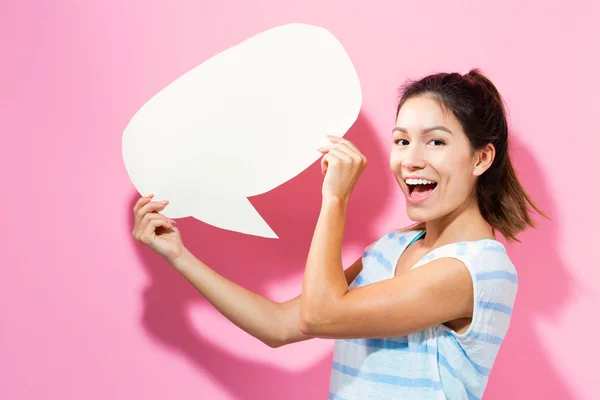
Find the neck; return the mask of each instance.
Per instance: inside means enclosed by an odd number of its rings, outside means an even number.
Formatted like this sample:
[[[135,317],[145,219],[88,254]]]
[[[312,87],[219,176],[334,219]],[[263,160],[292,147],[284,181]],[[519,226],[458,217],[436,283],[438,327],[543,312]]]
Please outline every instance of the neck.
[[[430,248],[438,247],[446,244],[464,241],[471,241],[486,238],[494,238],[492,231],[482,216],[477,204],[476,199],[473,199],[446,216],[431,221],[427,221],[425,226],[426,234],[423,240],[423,246]]]

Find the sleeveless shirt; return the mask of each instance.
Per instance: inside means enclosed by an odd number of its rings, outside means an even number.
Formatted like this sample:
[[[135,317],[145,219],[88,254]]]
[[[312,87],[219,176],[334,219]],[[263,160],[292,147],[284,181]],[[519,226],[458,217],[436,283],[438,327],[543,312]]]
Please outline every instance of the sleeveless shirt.
[[[476,241],[453,243],[434,249],[419,260],[411,269],[417,268],[437,258],[455,258],[462,262],[468,270],[472,279],[474,302],[472,321],[467,331],[459,334],[442,324],[405,336],[376,338],[338,339],[335,343],[330,380],[329,399],[349,400],[354,399],[364,399],[474,400],[482,398],[494,362],[503,340],[508,330],[518,285],[517,273],[502,243],[489,238]],[[408,245],[423,236],[424,231],[403,232],[395,231],[387,234],[366,248],[362,256],[363,269],[349,286],[350,290],[394,277],[397,261]]]

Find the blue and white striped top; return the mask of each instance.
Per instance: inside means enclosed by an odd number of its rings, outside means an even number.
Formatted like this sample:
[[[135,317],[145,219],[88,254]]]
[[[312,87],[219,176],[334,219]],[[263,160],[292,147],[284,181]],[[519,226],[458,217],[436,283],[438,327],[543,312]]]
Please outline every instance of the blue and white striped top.
[[[449,257],[458,259],[469,269],[473,282],[475,305],[471,324],[465,333],[458,334],[443,324],[408,335],[388,338],[346,339],[336,339],[330,381],[329,399],[369,399],[470,400],[481,399],[487,384],[491,369],[509,325],[517,289],[517,273],[502,244],[494,240],[483,239],[478,241],[454,243],[442,246],[425,255],[411,268],[416,268],[438,258]],[[362,256],[363,269],[351,284],[350,289],[393,278],[396,264],[405,248],[423,235],[424,231],[396,232],[386,235],[368,247]]]

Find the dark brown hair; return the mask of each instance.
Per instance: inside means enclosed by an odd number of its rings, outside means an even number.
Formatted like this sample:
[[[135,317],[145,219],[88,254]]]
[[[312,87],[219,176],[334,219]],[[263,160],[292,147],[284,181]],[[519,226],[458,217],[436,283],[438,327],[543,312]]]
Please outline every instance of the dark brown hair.
[[[511,163],[508,150],[508,127],[503,99],[493,83],[478,69],[472,69],[466,76],[458,73],[440,73],[427,76],[417,81],[409,81],[401,87],[401,95],[396,114],[408,99],[416,96],[425,95],[435,99],[444,110],[451,112],[460,123],[473,149],[478,151],[490,143],[494,146],[496,154],[491,166],[477,179],[476,192],[478,205],[482,215],[494,232],[498,231],[509,241],[518,241],[516,234],[535,224],[531,216],[532,210],[545,217],[544,213],[538,209],[519,181]],[[424,223],[411,226],[407,229],[424,229]]]

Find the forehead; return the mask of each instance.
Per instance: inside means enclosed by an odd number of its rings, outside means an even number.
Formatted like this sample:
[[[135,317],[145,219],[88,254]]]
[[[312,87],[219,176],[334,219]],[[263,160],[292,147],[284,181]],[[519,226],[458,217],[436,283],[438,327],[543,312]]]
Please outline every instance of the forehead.
[[[419,130],[438,125],[442,125],[447,127],[453,131],[460,130],[461,126],[458,120],[453,116],[451,112],[444,110],[438,102],[431,97],[422,95],[408,99],[401,108],[398,114],[396,126],[405,128],[409,130]]]

